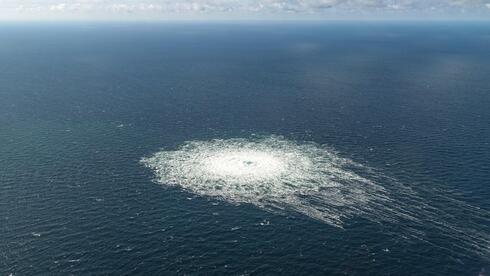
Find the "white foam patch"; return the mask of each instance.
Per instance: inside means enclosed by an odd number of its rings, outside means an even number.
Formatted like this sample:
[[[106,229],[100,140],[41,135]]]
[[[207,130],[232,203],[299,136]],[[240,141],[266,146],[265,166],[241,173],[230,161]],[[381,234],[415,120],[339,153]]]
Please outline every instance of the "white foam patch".
[[[481,254],[489,254],[489,234],[467,229],[439,219],[446,214],[431,206],[410,189],[393,181],[372,169],[341,156],[331,148],[312,143],[299,143],[275,136],[248,139],[234,139],[187,142],[176,150],[163,150],[148,158],[143,158],[142,162],[155,171],[157,181],[164,185],[177,186],[197,195],[219,198],[231,203],[248,203],[270,211],[281,212],[297,212],[337,227],[342,227],[349,218],[359,217],[378,222],[408,224],[405,235],[422,240],[425,234],[418,229],[424,223],[432,223],[434,227],[458,240],[464,248],[471,247]],[[460,202],[451,203],[478,215],[478,211]]]
[[[187,142],[177,151],[162,151],[149,158],[142,159],[144,163],[155,170],[159,182],[168,185],[176,185],[196,194],[217,197],[232,203],[250,203],[263,208],[279,210],[289,209],[340,227],[344,218],[364,212],[372,200],[385,200],[384,188],[353,172],[352,167],[363,170],[363,166],[348,159],[339,157],[333,150],[311,143],[300,144],[275,136],[257,139],[236,139]]]

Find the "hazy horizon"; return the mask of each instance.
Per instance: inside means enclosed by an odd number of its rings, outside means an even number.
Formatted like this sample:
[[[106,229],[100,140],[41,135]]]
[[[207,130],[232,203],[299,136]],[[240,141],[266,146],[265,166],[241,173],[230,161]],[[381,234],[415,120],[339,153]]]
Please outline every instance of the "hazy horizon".
[[[35,20],[62,21],[70,20],[109,21],[150,21],[173,20],[316,20],[420,20],[424,21],[441,20],[490,20],[490,0],[431,0],[427,1],[413,0],[268,0],[227,1],[211,0],[176,1],[160,0],[141,1],[127,0],[118,1],[112,0],[80,0],[68,2],[61,0],[2,0],[0,4],[0,21],[31,21]]]

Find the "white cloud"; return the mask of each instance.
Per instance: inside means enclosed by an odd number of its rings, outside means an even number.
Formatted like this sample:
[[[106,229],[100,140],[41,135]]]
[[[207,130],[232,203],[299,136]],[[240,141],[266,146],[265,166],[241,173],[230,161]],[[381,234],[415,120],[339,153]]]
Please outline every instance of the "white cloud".
[[[306,17],[310,16],[361,15],[371,14],[375,16],[405,13],[414,15],[445,14],[451,16],[459,14],[472,14],[490,18],[490,0],[182,0],[178,1],[164,0],[72,0],[0,0],[0,16],[11,14],[27,14],[31,16],[51,16],[55,14],[63,14],[78,15],[82,17],[90,17],[96,15],[103,18],[104,16],[124,18],[128,16],[142,17],[149,16],[159,18],[201,15],[213,16],[218,15],[231,18],[240,17],[250,17],[267,18],[267,16]]]
[[[49,8],[50,11],[58,11],[62,12],[65,11],[66,7],[66,4],[64,3],[59,3],[61,4],[51,5]]]

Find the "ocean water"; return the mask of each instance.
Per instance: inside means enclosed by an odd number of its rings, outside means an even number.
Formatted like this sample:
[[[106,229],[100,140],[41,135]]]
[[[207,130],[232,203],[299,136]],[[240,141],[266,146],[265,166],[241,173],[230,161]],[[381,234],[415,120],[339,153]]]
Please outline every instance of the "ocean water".
[[[478,22],[424,22],[224,23],[4,23],[0,24],[0,275],[171,274],[410,275],[487,275],[490,270],[490,23]]]

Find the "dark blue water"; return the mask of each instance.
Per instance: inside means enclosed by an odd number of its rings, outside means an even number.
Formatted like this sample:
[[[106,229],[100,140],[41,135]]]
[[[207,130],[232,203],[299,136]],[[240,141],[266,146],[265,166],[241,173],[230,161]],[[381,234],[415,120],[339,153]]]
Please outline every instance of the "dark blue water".
[[[221,23],[139,24],[65,23],[61,24],[7,23],[0,24],[0,275],[83,274],[246,274],[433,275],[476,275],[490,269],[489,250],[477,251],[456,242],[427,223],[416,226],[425,239],[404,238],[403,223],[377,223],[358,217],[347,222],[342,229],[296,214],[274,214],[247,204],[235,205],[212,198],[203,198],[173,187],[164,187],[153,182],[153,173],[138,161],[162,148],[174,148],[186,141],[264,135],[281,135],[288,139],[329,145],[343,156],[376,169],[415,191],[434,208],[446,214],[450,227],[456,223],[461,228],[486,236],[490,234],[490,24],[485,23]]]

